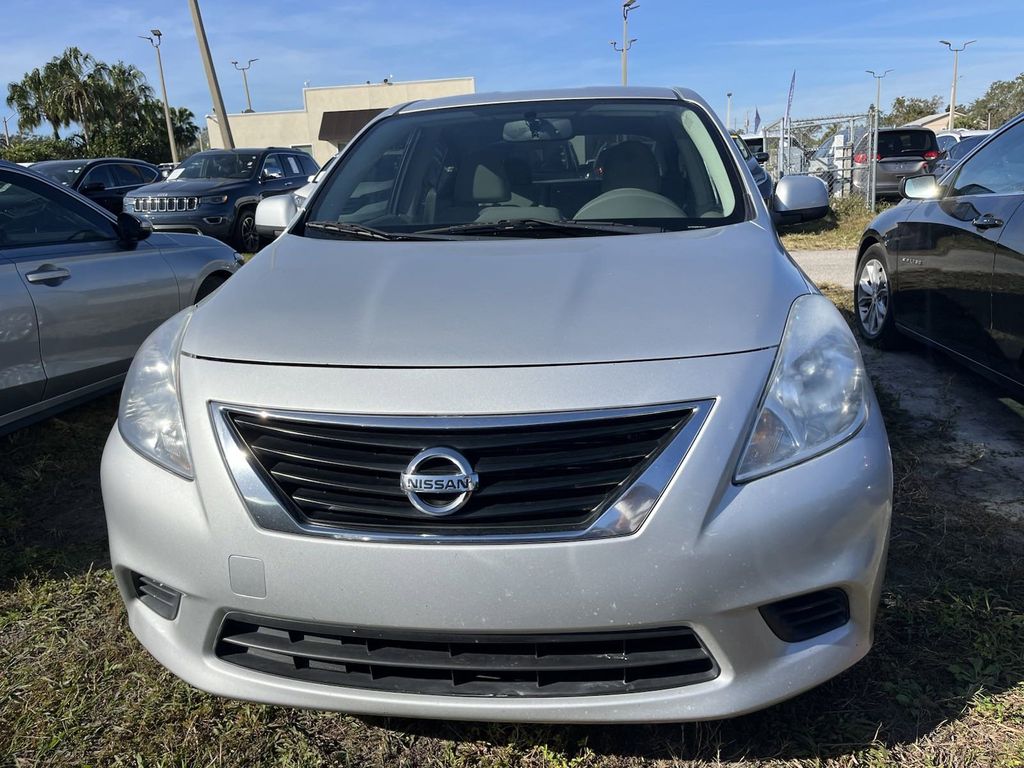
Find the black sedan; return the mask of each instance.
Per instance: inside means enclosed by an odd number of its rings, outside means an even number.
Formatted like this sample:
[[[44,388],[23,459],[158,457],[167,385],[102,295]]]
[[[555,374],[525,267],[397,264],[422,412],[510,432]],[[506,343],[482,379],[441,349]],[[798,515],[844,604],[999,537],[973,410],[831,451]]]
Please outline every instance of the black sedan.
[[[99,159],[56,160],[34,163],[30,169],[66,186],[89,198],[114,214],[122,212],[124,194],[160,179],[160,172],[157,166],[138,160],[118,158],[103,158]]]
[[[1019,116],[968,155],[941,183],[934,175],[906,179],[901,187],[905,201],[877,216],[865,233],[860,247],[855,282],[855,300],[860,333],[866,340],[886,348],[898,342],[902,333],[953,354],[976,369],[1019,392],[1024,392],[1024,161],[1024,115]]]

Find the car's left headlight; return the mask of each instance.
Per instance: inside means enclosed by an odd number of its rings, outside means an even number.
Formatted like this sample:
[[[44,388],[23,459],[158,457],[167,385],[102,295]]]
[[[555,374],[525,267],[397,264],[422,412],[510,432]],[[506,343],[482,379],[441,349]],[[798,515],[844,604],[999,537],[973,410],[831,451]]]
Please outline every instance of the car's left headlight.
[[[792,305],[777,356],[764,393],[756,421],[736,472],[736,482],[741,483],[772,473],[822,454],[839,445],[858,431],[866,419],[868,398],[866,376],[858,345],[850,329],[833,303],[821,294],[800,296]]]
[[[121,435],[128,444],[143,456],[186,479],[193,479],[193,472],[179,397],[178,358],[183,337],[194,308],[191,307],[178,313],[157,328],[141,345],[130,367],[123,387],[118,416],[118,424]]]
[[[223,204],[227,202],[228,198],[227,194],[222,194],[218,195],[202,196],[200,199],[203,204]]]

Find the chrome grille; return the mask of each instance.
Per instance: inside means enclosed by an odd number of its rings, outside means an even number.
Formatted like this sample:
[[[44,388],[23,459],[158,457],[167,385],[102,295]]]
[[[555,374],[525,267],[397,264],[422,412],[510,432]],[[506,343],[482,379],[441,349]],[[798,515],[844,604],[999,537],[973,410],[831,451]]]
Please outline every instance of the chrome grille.
[[[145,213],[179,212],[192,211],[197,209],[199,202],[199,198],[195,196],[187,197],[179,197],[161,196],[159,197],[139,197],[133,198],[134,211]]]
[[[312,415],[291,417],[281,412],[222,410],[235,440],[247,450],[251,465],[297,523],[356,531],[458,536],[580,530],[585,528],[616,502],[692,419],[697,409],[690,404],[587,413],[559,414],[531,423],[523,417],[500,417],[479,420],[418,418],[375,421],[369,424]],[[400,474],[420,451],[434,446],[454,449],[470,460],[480,484],[463,508],[445,517],[428,516],[414,507],[400,488]],[[681,456],[670,462],[673,472]]]

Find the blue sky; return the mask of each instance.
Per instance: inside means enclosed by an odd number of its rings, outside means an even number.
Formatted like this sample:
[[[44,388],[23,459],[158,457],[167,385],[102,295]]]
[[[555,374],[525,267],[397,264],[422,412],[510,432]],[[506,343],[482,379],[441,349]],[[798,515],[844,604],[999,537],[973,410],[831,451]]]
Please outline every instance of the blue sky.
[[[804,117],[863,111],[874,99],[874,82],[863,70],[895,69],[883,83],[883,104],[896,95],[948,97],[953,56],[936,41],[978,39],[961,57],[959,100],[962,104],[981,94],[992,79],[1009,79],[1024,71],[1024,18],[1020,0],[986,0],[982,14],[976,5],[960,0],[857,0],[841,3],[801,0],[713,3],[702,0],[642,0],[630,19],[630,36],[639,38],[630,55],[630,84],[683,85],[699,91],[724,118],[725,93],[732,90],[734,123],[756,107],[767,122],[782,114],[792,70],[798,71],[793,116]],[[230,60],[258,57],[249,75],[256,110],[300,108],[303,81],[316,85],[350,84],[389,77],[404,80],[473,75],[479,91],[615,83],[619,78],[619,60],[608,42],[621,36],[621,0],[523,0],[517,3],[394,0],[360,1],[201,0],[207,31],[228,111],[240,111],[245,105],[240,73],[234,71]],[[190,107],[200,119],[211,107],[186,0],[142,0],[132,3],[97,0],[4,0],[0,38],[0,84],[5,84],[73,44],[106,61],[122,60],[136,64],[158,86],[154,51],[138,36],[157,26],[164,32],[163,49],[170,103]]]

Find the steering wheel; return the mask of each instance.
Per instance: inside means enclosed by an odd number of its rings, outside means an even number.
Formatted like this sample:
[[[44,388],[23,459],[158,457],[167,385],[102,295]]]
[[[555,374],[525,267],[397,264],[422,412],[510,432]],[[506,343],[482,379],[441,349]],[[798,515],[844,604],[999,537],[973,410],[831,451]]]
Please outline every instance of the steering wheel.
[[[585,204],[575,213],[574,219],[596,219],[601,220],[625,218],[643,219],[648,218],[687,218],[685,211],[667,197],[639,188],[619,188],[603,193]]]

